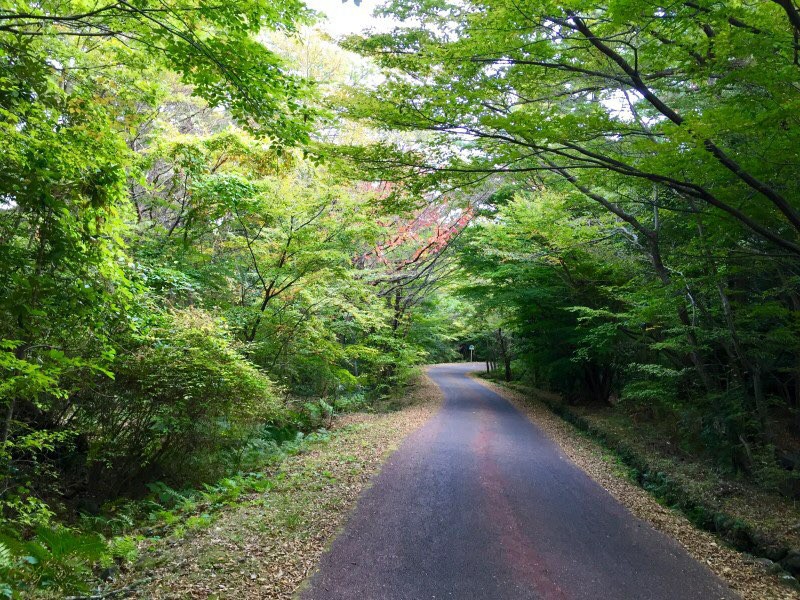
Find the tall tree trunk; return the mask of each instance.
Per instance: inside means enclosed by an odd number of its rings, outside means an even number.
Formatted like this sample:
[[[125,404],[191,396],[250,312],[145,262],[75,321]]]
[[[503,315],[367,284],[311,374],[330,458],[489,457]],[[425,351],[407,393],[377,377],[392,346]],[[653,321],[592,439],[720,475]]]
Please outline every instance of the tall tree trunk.
[[[511,359],[507,345],[507,340],[504,336],[501,328],[498,327],[497,334],[501,358],[504,364],[504,378],[506,382],[510,382],[512,378],[511,365]]]
[[[747,379],[748,373],[752,382],[753,400],[755,411],[759,421],[761,435],[766,442],[772,440],[772,434],[769,424],[766,399],[764,395],[760,364],[749,357],[742,346],[738,332],[731,303],[722,281],[716,276],[717,270],[714,260],[705,244],[706,235],[700,218],[696,215],[696,227],[708,268],[706,270],[707,274],[714,279],[714,283],[716,288],[730,340],[730,348],[733,352],[733,366],[742,386],[747,390]],[[695,208],[693,200],[691,208]]]
[[[710,376],[699,351],[699,343],[691,320],[686,302],[678,307],[678,318],[685,329],[690,348],[689,357],[706,391],[711,392],[715,387]],[[652,264],[657,275],[664,287],[671,287],[672,278],[662,259],[657,235],[653,235],[649,241],[649,251]]]
[[[795,363],[793,379],[794,385],[793,394],[790,400],[794,410],[794,426],[796,434],[800,435],[800,353],[795,358]],[[791,291],[789,295],[793,311],[800,313],[800,297],[795,291]]]

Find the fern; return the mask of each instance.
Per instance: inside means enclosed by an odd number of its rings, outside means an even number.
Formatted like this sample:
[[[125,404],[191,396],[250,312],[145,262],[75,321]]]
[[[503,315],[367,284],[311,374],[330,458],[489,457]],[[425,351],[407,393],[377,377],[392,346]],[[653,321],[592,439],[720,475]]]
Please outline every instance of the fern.
[[[13,554],[11,550],[7,545],[0,541],[0,572],[5,572],[10,570],[14,565],[14,558]]]
[[[160,502],[165,506],[180,506],[190,499],[185,495],[162,482],[147,483],[147,486],[151,493],[157,497],[159,502]]]
[[[37,531],[37,539],[49,549],[50,558],[59,559],[71,556],[83,558],[89,560],[99,560],[106,551],[106,544],[101,536],[93,534],[78,534],[67,528],[54,529],[41,527]]]

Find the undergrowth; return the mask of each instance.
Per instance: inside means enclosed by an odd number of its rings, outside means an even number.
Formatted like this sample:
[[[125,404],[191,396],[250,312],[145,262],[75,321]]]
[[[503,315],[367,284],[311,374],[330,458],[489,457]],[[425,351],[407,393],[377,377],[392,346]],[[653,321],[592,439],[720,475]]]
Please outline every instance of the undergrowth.
[[[275,430],[267,427],[248,441],[237,460],[241,466],[259,470],[242,470],[199,488],[175,489],[162,482],[149,483],[147,496],[140,499],[121,499],[108,503],[96,514],[82,514],[72,526],[38,526],[24,539],[7,528],[0,529],[0,598],[38,597],[45,598],[62,597],[66,594],[87,593],[103,580],[113,579],[118,571],[137,559],[139,543],[146,538],[157,539],[166,537],[179,538],[191,531],[211,526],[222,509],[240,502],[247,495],[266,492],[280,482],[282,475],[276,468],[285,458],[306,451],[315,444],[327,442],[333,434],[323,427],[309,434],[298,431]]]

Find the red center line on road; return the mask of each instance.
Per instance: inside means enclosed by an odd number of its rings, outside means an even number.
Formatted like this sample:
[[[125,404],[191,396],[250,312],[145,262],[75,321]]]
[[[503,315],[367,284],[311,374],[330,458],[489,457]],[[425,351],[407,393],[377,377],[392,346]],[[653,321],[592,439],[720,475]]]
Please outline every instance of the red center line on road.
[[[523,534],[521,526],[512,506],[503,492],[506,483],[491,452],[492,439],[498,434],[494,433],[489,422],[491,412],[481,409],[479,430],[472,445],[478,461],[481,485],[486,497],[487,508],[486,512],[493,529],[497,532],[502,550],[504,563],[510,567],[516,581],[523,582],[547,600],[568,600],[568,596],[552,578],[543,558],[537,553],[529,538]]]

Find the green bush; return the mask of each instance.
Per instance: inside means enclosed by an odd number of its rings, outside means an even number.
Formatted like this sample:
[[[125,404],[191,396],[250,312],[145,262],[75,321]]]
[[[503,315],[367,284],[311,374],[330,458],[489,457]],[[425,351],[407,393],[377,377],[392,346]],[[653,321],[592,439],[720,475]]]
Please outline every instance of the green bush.
[[[197,309],[187,309],[158,316],[155,325],[135,340],[131,351],[120,353],[114,367],[115,379],[103,381],[80,405],[80,429],[91,433],[89,462],[90,486],[116,494],[141,485],[144,480],[162,479],[180,483],[196,483],[213,477],[216,467],[214,463],[222,451],[246,438],[258,423],[283,423],[286,413],[270,381],[237,351],[224,323]]]
[[[63,527],[53,528],[39,527],[32,539],[23,541],[12,535],[0,535],[0,597],[9,598],[16,598],[30,590],[75,591],[87,591],[93,567],[107,555],[107,546],[102,537],[94,533],[85,534]]]

